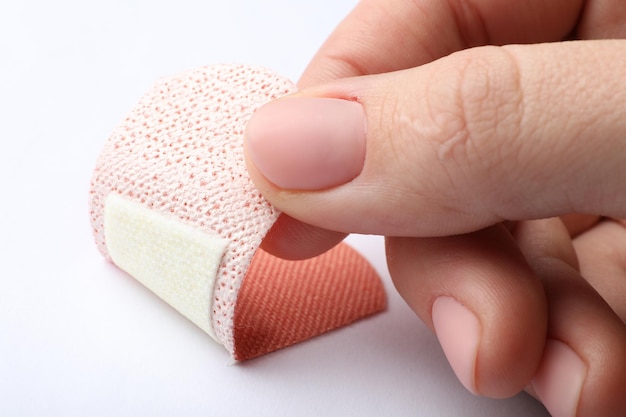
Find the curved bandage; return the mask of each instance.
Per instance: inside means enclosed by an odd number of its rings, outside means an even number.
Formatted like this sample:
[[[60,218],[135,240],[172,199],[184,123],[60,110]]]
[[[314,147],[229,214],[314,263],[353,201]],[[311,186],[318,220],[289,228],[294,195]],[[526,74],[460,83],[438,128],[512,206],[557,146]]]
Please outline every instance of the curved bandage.
[[[383,309],[385,302],[382,286],[373,269],[353,250],[342,246],[312,261],[294,262],[283,261],[259,251],[253,262],[258,247],[279,214],[262,196],[249,179],[243,157],[243,130],[253,112],[268,101],[295,91],[295,86],[288,80],[260,67],[236,65],[216,65],[192,70],[157,82],[113,132],[97,162],[90,191],[91,219],[97,244],[105,257],[137,279],[221,343],[238,359],[247,359],[285,346]]]

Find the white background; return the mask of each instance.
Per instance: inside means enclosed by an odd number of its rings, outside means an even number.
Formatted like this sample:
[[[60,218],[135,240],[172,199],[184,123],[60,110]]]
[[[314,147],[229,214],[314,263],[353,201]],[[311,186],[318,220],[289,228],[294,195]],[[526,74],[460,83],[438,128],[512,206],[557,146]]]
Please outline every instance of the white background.
[[[87,192],[94,161],[108,134],[156,78],[200,65],[229,62],[261,64],[296,80],[311,57],[340,19],[353,7],[357,0],[231,0],[218,2],[211,0],[2,1],[0,12],[0,416],[213,416],[323,416],[548,416],[541,406],[525,394],[503,401],[480,399],[466,393],[455,379],[435,339],[395,294],[386,271],[381,239],[355,236],[349,240],[374,263],[388,286],[390,310],[376,317],[244,364],[233,364],[220,346],[129,277],[102,260],[92,240],[88,219]]]

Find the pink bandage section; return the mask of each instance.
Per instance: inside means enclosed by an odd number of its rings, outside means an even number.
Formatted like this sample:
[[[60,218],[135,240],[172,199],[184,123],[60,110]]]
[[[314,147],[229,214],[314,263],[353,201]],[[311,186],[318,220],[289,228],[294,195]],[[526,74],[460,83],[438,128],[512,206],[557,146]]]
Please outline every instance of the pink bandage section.
[[[108,260],[113,260],[108,250],[104,218],[105,206],[110,195],[149,210],[166,219],[228,242],[218,267],[213,288],[206,289],[210,302],[210,323],[215,337],[236,359],[243,360],[280,348],[386,308],[384,290],[374,270],[353,250],[342,246],[315,260],[300,262],[283,261],[259,251],[251,267],[251,263],[265,235],[279,216],[279,212],[266,201],[248,177],[243,157],[243,131],[253,112],[265,103],[295,91],[295,85],[288,80],[262,67],[238,65],[217,65],[199,68],[159,80],[140,100],[109,138],[96,164],[90,191],[90,213],[94,236],[99,249]],[[317,303],[301,314],[293,315],[303,303],[303,298],[315,297]],[[285,313],[298,319],[283,320],[279,316]],[[319,292],[311,282],[317,282],[325,289]],[[338,309],[343,312],[327,315]]]

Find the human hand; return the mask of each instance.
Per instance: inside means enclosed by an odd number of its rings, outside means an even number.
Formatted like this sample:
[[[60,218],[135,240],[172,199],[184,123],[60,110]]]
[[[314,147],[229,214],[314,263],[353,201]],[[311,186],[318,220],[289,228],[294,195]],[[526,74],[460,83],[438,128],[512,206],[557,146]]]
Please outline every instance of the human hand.
[[[449,1],[363,0],[326,43],[302,77],[300,94],[271,103],[257,112],[247,128],[246,149],[251,176],[268,199],[285,212],[263,246],[277,255],[293,258],[307,257],[328,249],[350,232],[386,235],[389,270],[398,290],[415,312],[435,331],[457,376],[471,392],[492,397],[507,397],[525,388],[541,400],[554,416],[622,416],[626,414],[626,222],[611,219],[626,218],[626,193],[621,191],[626,179],[626,41],[594,40],[626,36],[626,3],[615,0]],[[561,220],[554,216],[585,212],[594,216],[569,215]],[[530,44],[500,47],[477,47],[513,43]],[[560,42],[566,38],[586,41]]]

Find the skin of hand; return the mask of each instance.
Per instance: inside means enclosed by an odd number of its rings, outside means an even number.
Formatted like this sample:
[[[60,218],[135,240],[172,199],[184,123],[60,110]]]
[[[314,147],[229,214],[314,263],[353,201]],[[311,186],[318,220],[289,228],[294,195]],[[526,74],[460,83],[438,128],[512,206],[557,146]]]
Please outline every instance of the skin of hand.
[[[245,149],[250,175],[264,195],[284,213],[264,242],[264,249],[286,258],[303,259],[324,252],[352,232],[385,235],[388,265],[395,287],[420,318],[435,332],[454,371],[466,388],[477,394],[497,398],[510,396],[524,389],[540,400],[554,417],[626,416],[626,221],[626,191],[626,40],[626,3],[621,0],[530,0],[523,2],[496,0],[363,0],[332,34],[303,74],[298,94],[267,104],[254,115],[247,127]]]

